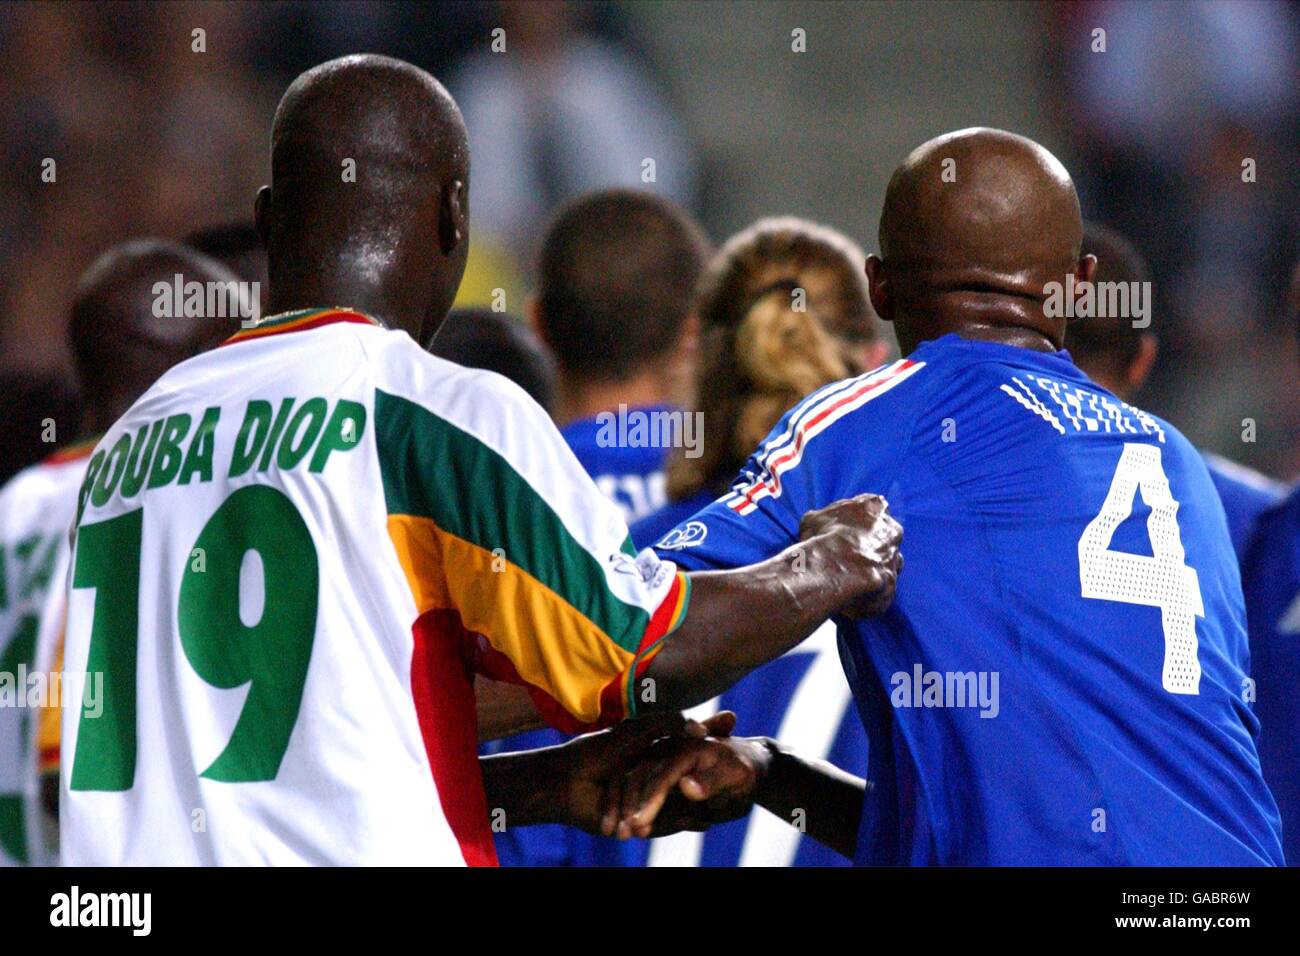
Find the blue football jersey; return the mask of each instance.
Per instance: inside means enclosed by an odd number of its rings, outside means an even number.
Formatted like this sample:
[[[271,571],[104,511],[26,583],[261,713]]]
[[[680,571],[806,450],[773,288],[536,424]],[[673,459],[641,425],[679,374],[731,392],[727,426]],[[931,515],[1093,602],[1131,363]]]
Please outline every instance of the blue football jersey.
[[[1245,551],[1257,521],[1264,512],[1282,499],[1286,491],[1285,486],[1260,473],[1214,453],[1202,451],[1202,454],[1225,512],[1233,548],[1240,561],[1244,560]]]
[[[707,491],[701,491],[686,499],[672,502],[631,524],[629,529],[634,545],[638,549],[655,545],[667,534],[687,522],[690,517],[720,497]]]
[[[1254,741],[1259,726],[1249,704],[1245,618],[1239,575],[1222,508],[1201,457],[1172,426],[1122,402],[1083,376],[1065,352],[1048,354],[951,336],[927,343],[904,360],[818,391],[789,412],[747,464],[730,494],[698,514],[664,554],[688,569],[737,566],[770,557],[796,541],[803,513],[864,492],[882,493],[904,528],[905,565],[891,609],[874,619],[840,627],[840,654],[871,744],[857,862],[965,864],[1277,864],[1282,860],[1277,809],[1263,781]]]
[[[825,759],[862,777],[867,771],[867,745],[865,732],[852,704],[851,694],[838,660],[834,628],[828,623],[794,650],[747,675],[718,698],[688,712],[699,719],[723,709],[737,713],[737,735],[776,737],[797,748],[804,755]],[[703,833],[682,833],[652,841],[646,850],[649,865],[762,866],[847,866],[850,860],[810,838],[805,840],[800,829],[757,808],[748,817],[713,827]],[[632,525],[630,532],[637,548],[654,545],[668,535],[667,545],[695,532],[691,517],[717,497],[703,492],[683,501],[675,502]]]
[[[1296,692],[1300,685],[1300,487],[1283,502],[1266,512],[1260,519],[1241,567],[1248,614],[1251,652],[1251,674],[1257,684],[1255,710],[1260,722],[1259,751],[1263,772],[1282,814],[1284,857],[1293,865],[1300,864],[1300,701]]]
[[[624,409],[621,414],[611,413],[572,422],[561,429],[562,436],[602,493],[622,508],[625,521],[630,524],[667,504],[665,470],[668,447],[660,442],[662,429],[656,425],[661,418],[673,414],[673,410],[665,406]]]

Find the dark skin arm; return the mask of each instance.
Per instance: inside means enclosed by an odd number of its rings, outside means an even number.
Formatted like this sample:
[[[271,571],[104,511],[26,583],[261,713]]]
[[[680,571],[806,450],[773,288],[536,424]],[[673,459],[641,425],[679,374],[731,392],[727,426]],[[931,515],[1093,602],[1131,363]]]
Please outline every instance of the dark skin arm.
[[[607,799],[620,801],[618,826],[604,830],[623,839],[656,835],[676,829],[700,829],[744,815],[756,803],[788,823],[803,822],[807,834],[850,859],[854,856],[866,782],[823,761],[806,759],[786,750],[769,738],[662,740],[655,745],[617,787],[608,791]]]
[[[492,680],[479,675],[475,679],[475,695],[479,742],[485,742],[545,727],[545,722],[538,713],[526,689],[518,685]]]
[[[596,834],[614,831],[618,814],[617,805],[606,795],[609,784],[621,778],[658,741],[669,739],[702,739],[708,734],[726,736],[734,726],[735,714],[723,711],[702,723],[686,720],[680,713],[664,713],[624,722],[611,729],[575,738],[562,745],[534,750],[483,757],[479,761],[490,813],[503,810],[507,828],[547,823],[566,823]],[[674,820],[671,808],[659,826],[670,826]]]
[[[828,617],[841,610],[856,618],[881,612],[889,605],[903,560],[898,550],[903,530],[888,513],[884,498],[865,494],[806,514],[801,523],[801,542],[765,562],[730,571],[691,573],[692,593],[688,615],[641,676],[641,688],[653,687],[653,694],[637,694],[640,712],[675,711],[713,698],[753,670],[797,645]],[[545,726],[527,693],[519,687],[480,678],[475,682],[480,741],[492,740]]]
[[[838,611],[857,618],[882,612],[891,603],[902,559],[898,550],[903,531],[889,514],[883,497],[865,494],[806,514],[801,522],[800,543],[764,562],[730,571],[691,574],[692,590],[690,608],[678,631],[668,638],[641,678],[641,690],[650,682],[653,694],[637,693],[642,711],[689,708],[721,693],[746,674],[800,643],[820,624]]]
[[[806,833],[824,845],[852,860],[855,852],[866,784],[864,780],[846,772],[825,761],[809,759],[781,750],[778,742],[766,738],[763,742],[770,756],[768,770],[755,794],[755,802],[788,823],[802,817]]]

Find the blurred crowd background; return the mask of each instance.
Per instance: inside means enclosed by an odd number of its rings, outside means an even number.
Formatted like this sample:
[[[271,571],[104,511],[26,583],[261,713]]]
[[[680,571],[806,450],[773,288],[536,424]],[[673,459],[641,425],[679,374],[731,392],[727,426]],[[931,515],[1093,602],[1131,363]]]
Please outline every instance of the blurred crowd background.
[[[268,175],[267,135],[276,101],[294,75],[317,62],[349,52],[385,52],[426,67],[450,87],[465,113],[471,136],[473,253],[460,303],[483,304],[498,287],[516,314],[529,284],[540,231],[558,203],[596,186],[641,185],[679,201],[698,215],[716,242],[764,214],[795,214],[828,223],[874,250],[879,206],[889,174],[910,148],[941,132],[973,125],[1000,126],[1035,138],[1057,153],[1076,178],[1086,216],[1122,230],[1150,260],[1157,290],[1154,320],[1163,356],[1138,403],[1180,425],[1196,443],[1288,480],[1300,470],[1300,383],[1296,331],[1283,299],[1298,252],[1300,171],[1300,5],[1268,2],[982,3],[767,2],[763,0],[579,3],[528,2],[0,3],[0,373],[3,377],[0,467],[11,472],[4,436],[21,418],[74,403],[63,330],[75,277],[106,247],[132,235],[180,236],[201,226],[251,218],[252,197]],[[1256,182],[1242,182],[1242,161],[1255,160]],[[54,183],[41,179],[46,158],[56,160]],[[806,51],[792,51],[795,30],[804,30]],[[505,52],[491,50],[497,28],[504,30]],[[204,30],[204,53],[193,50],[195,29]],[[1255,423],[1253,442],[1242,439],[1246,419]],[[1105,31],[1105,52],[1095,52],[1098,28]]]

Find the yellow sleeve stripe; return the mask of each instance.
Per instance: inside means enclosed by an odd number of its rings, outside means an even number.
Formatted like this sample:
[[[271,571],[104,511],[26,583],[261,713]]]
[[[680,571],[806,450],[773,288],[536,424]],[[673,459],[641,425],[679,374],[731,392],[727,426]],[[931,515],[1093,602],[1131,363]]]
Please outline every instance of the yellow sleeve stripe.
[[[57,773],[60,761],[62,708],[60,700],[50,700],[39,712],[37,720],[37,748],[38,770],[40,774]],[[61,629],[52,670],[56,673],[63,673],[64,647],[64,635]]]
[[[601,716],[601,694],[605,686],[629,670],[636,656],[616,644],[609,636],[555,592],[506,558],[440,529],[430,518],[399,514],[388,516],[387,528],[420,614],[433,609],[455,609],[467,629],[484,635],[495,650],[508,657],[524,680],[548,694],[574,717],[583,722],[596,722]],[[531,626],[534,621],[549,621],[551,626],[539,630]]]

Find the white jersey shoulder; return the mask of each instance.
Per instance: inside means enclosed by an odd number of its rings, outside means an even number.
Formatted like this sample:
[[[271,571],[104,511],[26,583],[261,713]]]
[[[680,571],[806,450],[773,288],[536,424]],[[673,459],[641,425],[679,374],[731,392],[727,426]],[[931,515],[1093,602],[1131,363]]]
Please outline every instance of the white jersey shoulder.
[[[39,673],[37,639],[42,627],[42,612],[51,593],[57,589],[66,560],[68,536],[86,466],[85,455],[76,449],[53,456],[16,474],[0,491],[0,866],[32,862],[33,838],[25,819],[36,772],[36,756],[32,748],[33,732],[43,701],[43,685],[35,682]]]

